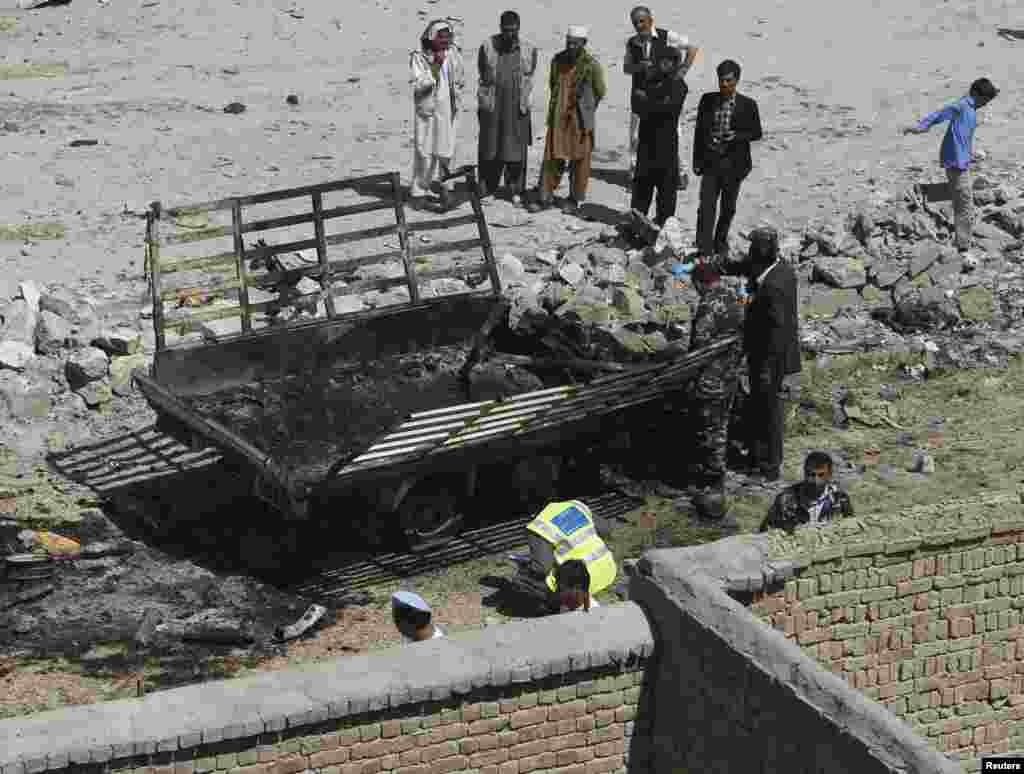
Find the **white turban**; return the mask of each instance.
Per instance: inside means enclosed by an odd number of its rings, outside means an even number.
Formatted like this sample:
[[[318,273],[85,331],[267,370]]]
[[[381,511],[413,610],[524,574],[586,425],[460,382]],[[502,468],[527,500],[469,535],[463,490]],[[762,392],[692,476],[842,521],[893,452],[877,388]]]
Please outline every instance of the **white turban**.
[[[569,25],[567,33],[567,37],[577,39],[588,39],[588,31],[586,27],[579,25]]]

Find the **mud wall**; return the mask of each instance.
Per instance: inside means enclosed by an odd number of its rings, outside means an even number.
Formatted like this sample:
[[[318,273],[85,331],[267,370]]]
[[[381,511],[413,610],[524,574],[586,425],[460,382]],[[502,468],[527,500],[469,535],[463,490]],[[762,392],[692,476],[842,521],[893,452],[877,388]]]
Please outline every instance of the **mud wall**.
[[[833,526],[824,529],[819,537],[840,538],[793,554],[795,577],[753,593],[751,610],[820,664],[907,723],[967,771],[979,771],[982,756],[1024,750],[1024,562],[1024,512],[1018,494],[891,514],[877,523],[845,525],[861,532],[852,538]]]

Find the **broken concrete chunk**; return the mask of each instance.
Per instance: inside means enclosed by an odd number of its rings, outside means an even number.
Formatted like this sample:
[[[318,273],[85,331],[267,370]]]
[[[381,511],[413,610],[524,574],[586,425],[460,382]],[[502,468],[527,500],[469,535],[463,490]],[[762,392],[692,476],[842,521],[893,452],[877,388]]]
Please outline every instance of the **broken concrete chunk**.
[[[35,331],[38,320],[38,313],[30,307],[24,299],[16,299],[3,308],[0,315],[3,319],[3,324],[0,330],[0,340],[16,341],[34,347],[35,343]]]
[[[135,353],[137,354],[112,358],[109,368],[109,377],[111,388],[114,394],[121,396],[130,394],[133,388],[132,381],[132,373],[135,369],[144,368],[148,365],[148,357],[143,353]]]
[[[32,347],[20,341],[5,340],[0,342],[0,369],[9,369],[18,371],[22,371],[35,357],[35,353]]]
[[[119,326],[103,331],[91,343],[111,355],[130,355],[139,352],[142,346],[142,337],[140,331],[127,326]]]
[[[70,344],[72,332],[72,324],[67,320],[52,312],[44,310],[39,313],[35,336],[35,343],[36,349],[40,354],[47,355],[55,354]]]
[[[66,365],[66,376],[72,389],[77,389],[91,382],[101,379],[107,375],[109,366],[109,358],[103,350],[96,347],[87,347],[71,354]]]

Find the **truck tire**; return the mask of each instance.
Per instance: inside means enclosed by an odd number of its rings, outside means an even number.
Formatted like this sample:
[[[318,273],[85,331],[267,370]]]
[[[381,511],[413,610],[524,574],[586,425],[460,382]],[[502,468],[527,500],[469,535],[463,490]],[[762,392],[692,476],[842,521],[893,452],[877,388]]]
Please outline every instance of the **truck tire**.
[[[465,506],[469,503],[465,493],[465,474],[449,474],[429,477],[417,483],[401,501],[395,514],[408,549],[413,552],[421,552],[444,544],[462,532],[466,519]]]

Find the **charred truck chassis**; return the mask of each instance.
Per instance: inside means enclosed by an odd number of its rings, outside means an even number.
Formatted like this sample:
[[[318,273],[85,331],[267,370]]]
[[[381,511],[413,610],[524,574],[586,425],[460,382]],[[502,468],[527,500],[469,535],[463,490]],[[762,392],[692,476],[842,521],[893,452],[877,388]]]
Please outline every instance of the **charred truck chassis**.
[[[475,494],[479,467],[564,451],[602,437],[602,422],[681,389],[705,365],[739,343],[734,338],[670,361],[636,367],[617,366],[613,375],[509,397],[413,412],[369,446],[317,465],[315,474],[298,468],[253,444],[233,429],[188,405],[189,398],[295,374],[310,380],[343,362],[352,364],[461,344],[470,351],[460,374],[464,381],[480,359],[492,332],[507,316],[486,223],[476,191],[474,168],[468,166],[451,175],[466,179],[473,214],[407,225],[398,172],[163,210],[157,201],[147,215],[146,263],[150,280],[157,347],[151,372],[135,371],[136,384],[159,416],[159,428],[194,448],[213,446],[251,482],[252,493],[274,506],[286,519],[307,520],[311,503],[341,491],[373,491],[379,517],[398,522],[410,543],[421,548],[452,536],[462,524],[466,501]],[[319,281],[321,289],[313,299],[324,302],[325,318],[253,329],[254,316],[272,307],[274,302],[249,303],[250,289],[270,290],[306,277]],[[161,258],[160,223],[166,219],[229,210],[232,225],[165,237],[163,246],[230,236],[233,250],[209,257]],[[420,252],[482,250],[484,261],[465,268],[416,273],[411,233],[472,224],[478,228],[477,239],[431,244]],[[228,272],[218,283],[187,290],[204,298],[236,298],[239,303],[189,314],[165,310],[165,303],[181,299],[181,290],[162,287],[168,274],[188,270]],[[405,284],[410,301],[364,311],[336,314],[333,303],[336,296]],[[205,321],[240,317],[240,330],[207,342],[167,345],[166,330],[193,331]],[[397,234],[398,250],[328,262],[327,246]],[[326,235],[324,222],[328,219],[386,209],[394,210],[394,225]],[[398,257],[405,268],[402,278],[350,282],[339,290],[330,283],[358,266],[379,262]],[[490,288],[425,299],[420,297],[420,281],[444,277],[474,278],[483,276]],[[316,238],[247,248],[243,234],[312,222]],[[244,222],[243,206],[310,197],[310,213]],[[324,194],[349,189],[364,191],[375,186],[388,189],[375,201],[324,210]],[[252,273],[254,262],[309,249],[317,251],[317,262],[294,269],[269,266],[261,277]]]

